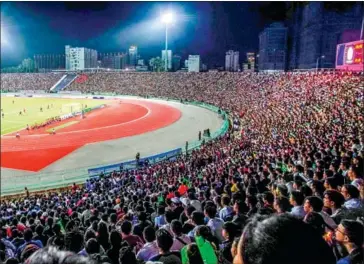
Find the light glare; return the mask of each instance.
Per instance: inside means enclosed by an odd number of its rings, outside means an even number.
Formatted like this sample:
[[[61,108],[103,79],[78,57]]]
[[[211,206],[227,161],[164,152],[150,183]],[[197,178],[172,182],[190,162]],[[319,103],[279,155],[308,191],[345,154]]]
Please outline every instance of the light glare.
[[[161,19],[163,23],[167,24],[171,24],[173,21],[173,14],[171,13],[167,13],[163,15]]]

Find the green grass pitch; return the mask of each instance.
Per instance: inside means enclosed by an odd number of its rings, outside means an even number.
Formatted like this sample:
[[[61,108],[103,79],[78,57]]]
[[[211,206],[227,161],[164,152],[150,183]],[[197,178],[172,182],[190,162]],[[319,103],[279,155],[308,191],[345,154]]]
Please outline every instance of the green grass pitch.
[[[33,98],[11,97],[1,97],[1,135],[8,134],[26,128],[27,125],[31,126],[37,123],[41,123],[49,118],[67,114],[67,112],[62,112],[62,106],[69,104],[80,104],[89,107],[97,106],[105,103],[105,101],[94,100],[90,99],[80,99],[46,98]],[[26,110],[26,114],[19,115],[19,112],[25,110]],[[39,111],[42,106],[43,112]],[[50,109],[47,108],[49,104]],[[2,115],[4,112],[4,118]]]

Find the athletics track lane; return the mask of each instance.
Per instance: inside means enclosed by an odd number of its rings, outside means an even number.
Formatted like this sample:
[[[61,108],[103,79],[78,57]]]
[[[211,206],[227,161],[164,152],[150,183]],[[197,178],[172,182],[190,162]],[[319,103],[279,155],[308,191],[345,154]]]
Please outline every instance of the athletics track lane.
[[[90,113],[77,124],[62,129],[55,135],[44,134],[40,130],[38,134],[26,135],[27,131],[22,131],[20,139],[16,139],[14,135],[1,137],[1,167],[25,170],[37,172],[42,169],[86,144],[141,134],[162,128],[176,122],[181,116],[181,112],[177,109],[167,105],[147,101],[131,100],[127,100],[121,104],[117,103],[100,110]],[[58,126],[58,123],[53,126]]]

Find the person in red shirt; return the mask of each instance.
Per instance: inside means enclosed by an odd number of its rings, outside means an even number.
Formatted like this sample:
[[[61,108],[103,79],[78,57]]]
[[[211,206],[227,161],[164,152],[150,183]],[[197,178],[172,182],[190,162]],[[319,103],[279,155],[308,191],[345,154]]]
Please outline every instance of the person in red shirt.
[[[178,189],[178,193],[179,192],[181,196],[185,194],[187,192],[188,188],[188,186],[187,186],[182,182]]]

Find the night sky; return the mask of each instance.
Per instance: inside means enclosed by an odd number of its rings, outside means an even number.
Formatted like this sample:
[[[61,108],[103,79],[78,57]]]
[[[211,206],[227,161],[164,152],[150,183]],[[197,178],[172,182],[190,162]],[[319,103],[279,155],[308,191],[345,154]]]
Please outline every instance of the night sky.
[[[99,52],[125,52],[131,44],[137,45],[142,58],[147,59],[151,57],[160,56],[160,52],[164,47],[164,27],[159,23],[158,16],[165,10],[172,10],[177,16],[176,22],[169,31],[169,44],[174,54],[182,55],[183,59],[190,54],[200,54],[204,63],[211,65],[223,65],[225,52],[230,48],[241,52],[241,59],[247,51],[257,52],[259,43],[258,36],[265,26],[275,21],[285,20],[285,2],[134,2],[1,2],[1,67],[17,65],[26,57],[31,57],[35,54],[57,54],[64,53],[64,47],[67,43],[72,46],[82,46],[95,49]]]

